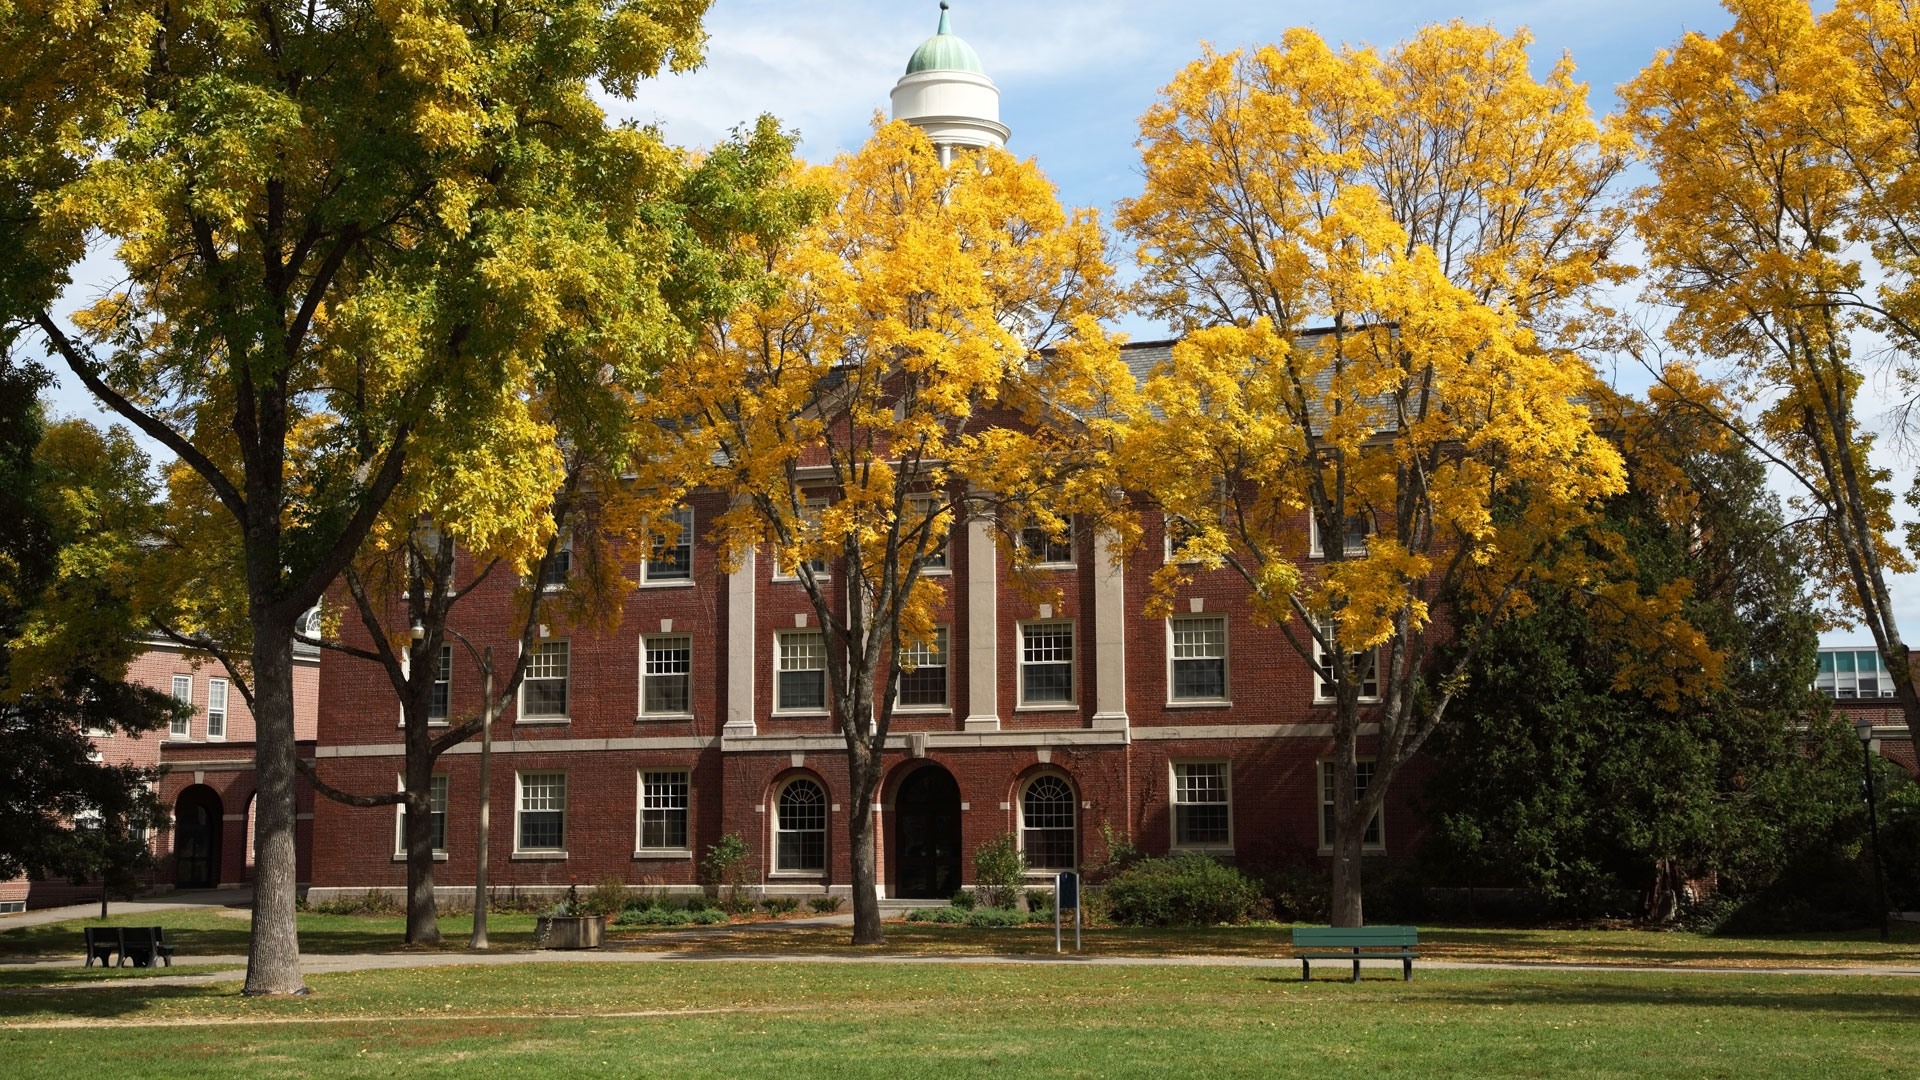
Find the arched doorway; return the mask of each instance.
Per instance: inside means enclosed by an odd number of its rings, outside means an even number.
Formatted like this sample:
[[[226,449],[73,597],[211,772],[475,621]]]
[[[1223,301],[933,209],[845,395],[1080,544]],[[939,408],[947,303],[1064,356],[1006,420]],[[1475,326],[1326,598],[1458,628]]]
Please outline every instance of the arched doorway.
[[[219,883],[223,807],[218,794],[206,785],[193,785],[183,790],[177,799],[174,820],[175,885],[180,888],[211,888]]]
[[[960,790],[953,776],[946,769],[930,764],[916,770],[902,781],[894,802],[894,893],[901,898],[947,898],[960,889],[962,864]]]

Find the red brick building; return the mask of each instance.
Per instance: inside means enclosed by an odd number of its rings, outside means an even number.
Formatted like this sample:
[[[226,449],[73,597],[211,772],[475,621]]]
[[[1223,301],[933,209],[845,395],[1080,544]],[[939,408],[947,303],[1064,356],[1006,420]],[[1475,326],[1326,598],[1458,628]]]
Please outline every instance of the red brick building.
[[[250,709],[219,663],[191,656],[171,642],[155,638],[129,666],[127,680],[192,703],[194,715],[185,723],[140,736],[110,734],[95,738],[96,751],[103,762],[163,768],[158,784],[162,802],[172,810],[172,827],[152,839],[160,864],[152,880],[157,888],[207,888],[239,885],[251,881],[254,722]],[[296,645],[294,668],[295,724],[303,755],[310,755],[316,724],[320,669],[317,649]],[[0,905],[40,907],[94,899],[98,889],[65,881],[28,882],[25,878],[0,883]],[[312,797],[302,787],[299,838],[301,881],[307,879]]]
[[[1313,859],[1324,850],[1322,761],[1331,753],[1331,711],[1312,671],[1276,630],[1250,620],[1245,583],[1230,570],[1202,574],[1178,595],[1171,619],[1142,617],[1165,546],[1158,516],[1126,566],[1112,566],[1106,539],[1083,529],[1042,556],[1058,601],[1038,604],[1013,588],[986,522],[956,529],[941,570],[943,647],[929,650],[903,685],[889,741],[880,815],[880,878],[884,896],[944,896],[971,879],[971,852],[998,834],[1014,833],[1036,872],[1100,863],[1105,829],[1151,852],[1200,849],[1249,865]],[[697,856],[727,832],[750,843],[754,878],[773,891],[807,892],[849,885],[845,745],[824,708],[824,654],[811,606],[799,582],[779,575],[765,550],[729,574],[704,534],[724,504],[712,494],[693,498],[684,547],[668,565],[628,567],[638,586],[612,634],[549,624],[529,685],[495,730],[491,880],[502,887],[558,888],[616,877],[635,885],[694,886]],[[317,757],[323,778],[350,791],[390,790],[401,772],[398,700],[375,665],[330,651],[323,657]],[[397,813],[318,803],[313,885],[319,898],[404,883]],[[479,746],[469,741],[442,758],[434,796],[446,847],[439,885],[470,888],[475,858]],[[462,635],[514,655],[513,581],[489,579],[455,610]],[[448,650],[445,699],[452,716],[477,712],[479,673],[462,650]],[[1373,852],[1407,852],[1417,825],[1404,799],[1394,799],[1368,841]],[[1168,355],[1166,342],[1129,347],[1138,372]],[[1411,792],[1419,778],[1405,773],[1395,782]]]

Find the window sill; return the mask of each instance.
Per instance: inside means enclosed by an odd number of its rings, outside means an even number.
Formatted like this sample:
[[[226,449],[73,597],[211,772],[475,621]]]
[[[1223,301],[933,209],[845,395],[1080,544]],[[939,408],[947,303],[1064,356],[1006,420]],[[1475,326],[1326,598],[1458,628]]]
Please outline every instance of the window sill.
[[[694,857],[691,849],[645,849],[634,851],[633,860],[690,860]]]
[[[444,729],[450,726],[450,722],[445,719],[430,719],[428,721],[428,727]],[[404,730],[406,725],[403,717],[396,725],[396,730]]]
[[[1079,873],[1077,866],[1073,868],[1025,869],[1024,874],[1029,881],[1043,881],[1053,879],[1059,874],[1069,872]]]
[[[1207,699],[1205,700],[1170,700],[1165,703],[1165,708],[1172,709],[1221,709],[1232,708],[1233,702],[1229,699]]]
[[[768,879],[792,881],[820,881],[826,877],[827,872],[824,870],[793,871],[783,871],[777,870],[769,872]]]
[[[553,718],[537,717],[535,718],[519,718],[514,721],[514,726],[563,726],[571,723],[571,717],[557,717]]]
[[[1077,569],[1077,563],[1067,562],[1051,562],[1049,563],[1038,563],[1029,565],[1027,569],[1031,571],[1060,571]]]
[[[951,568],[947,566],[939,567],[923,567],[921,571],[921,576],[951,576],[952,572]]]
[[[1316,697],[1311,704],[1317,707],[1325,707],[1336,706],[1338,703],[1337,699]],[[1357,700],[1357,704],[1364,705],[1379,704],[1383,699],[1377,695],[1370,697],[1362,697]]]
[[[1076,703],[1059,703],[1057,704],[1021,704],[1016,706],[1014,711],[1018,713],[1023,712],[1080,712],[1080,706]]]
[[[1386,849],[1384,844],[1363,845],[1362,852],[1363,857],[1367,856],[1386,855]],[[1323,845],[1318,850],[1318,855],[1330,857],[1335,853],[1331,845]]]
[[[692,712],[684,713],[642,714],[636,717],[636,723],[666,722],[690,722],[697,719]]]
[[[952,715],[952,706],[917,706],[905,707],[896,705],[893,711],[893,716],[925,716]]]
[[[1236,853],[1233,845],[1186,845],[1175,843],[1169,846],[1172,852],[1188,852],[1205,854],[1211,856],[1232,856]]]
[[[564,861],[568,859],[568,853],[564,851],[516,851],[510,854],[510,861]]]
[[[448,852],[437,850],[432,855],[434,862],[446,862],[448,859]],[[408,859],[406,852],[397,852],[392,856],[392,861],[397,864],[405,863]]]
[[[546,584],[541,587],[542,594],[550,594],[565,591],[569,586],[560,584]]]
[[[647,589],[690,588],[696,586],[696,581],[691,578],[674,578],[668,579],[643,581],[638,588]]]
[[[832,713],[828,710],[784,710],[776,709],[770,715],[774,718],[780,719],[801,718],[818,718],[831,717]]]

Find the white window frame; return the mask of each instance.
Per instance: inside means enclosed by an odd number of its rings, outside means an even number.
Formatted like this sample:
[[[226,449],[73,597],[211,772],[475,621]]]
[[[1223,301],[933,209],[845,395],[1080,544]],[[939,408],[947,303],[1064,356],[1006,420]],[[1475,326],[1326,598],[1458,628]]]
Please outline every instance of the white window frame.
[[[641,569],[641,586],[658,588],[691,587],[695,584],[695,514],[691,505],[683,505],[673,510],[671,517],[680,527],[679,538],[675,546],[684,546],[686,550],[686,572],[684,576],[654,577],[652,558],[643,558]],[[653,548],[652,537],[649,537],[649,554]]]
[[[555,553],[564,555],[564,567],[561,572],[562,580],[555,582],[545,581],[544,573],[538,585],[542,592],[554,592],[566,589],[570,584],[573,568],[572,564],[573,540],[570,535],[562,536]]]
[[[171,678],[170,696],[178,703],[193,704],[193,687],[194,677],[190,674],[174,674]],[[191,740],[192,714],[183,720],[170,720],[168,739]],[[181,696],[184,683],[185,697]]]
[[[571,684],[571,657],[570,638],[536,640],[534,644],[535,656],[529,660],[527,674],[522,680],[517,694],[515,722],[519,724],[561,724],[570,723],[571,706],[574,700]],[[541,650],[554,645],[562,646],[566,652],[567,673],[564,677],[566,684],[566,711],[557,715],[542,715],[529,717],[526,711],[527,695],[534,680],[533,671]]]
[[[1042,570],[1071,569],[1077,566],[1077,542],[1076,521],[1070,514],[1066,519],[1067,529],[1063,540],[1055,541],[1049,536],[1045,536],[1048,543],[1058,542],[1066,544],[1067,557],[1064,561],[1054,560],[1037,561],[1027,564],[1029,569]],[[1019,543],[1024,551],[1031,552],[1028,543],[1028,532],[1041,531],[1038,526],[1028,526],[1021,531]]]
[[[797,582],[801,579],[796,572],[787,572],[782,568],[777,545],[773,549],[772,558],[771,581]],[[810,497],[802,500],[803,514],[809,523],[829,505],[829,500],[823,497]],[[830,577],[830,561],[822,559],[815,559],[814,576],[816,580],[824,580]]]
[[[1054,779],[1065,785],[1070,795],[1069,804],[1074,819],[1070,828],[1073,842],[1072,866],[1068,868],[1027,866],[1026,873],[1029,877],[1050,877],[1066,869],[1078,870],[1081,851],[1079,845],[1080,830],[1083,824],[1080,791],[1069,775],[1059,769],[1045,769],[1027,777],[1019,785],[1015,804],[1017,845],[1024,863],[1027,852],[1026,798],[1032,787],[1044,779]]]
[[[1175,529],[1187,527],[1185,521],[1180,515],[1169,513],[1162,513],[1163,564],[1176,564]],[[1177,565],[1198,565],[1197,560],[1180,560]]]
[[[1165,677],[1167,706],[1172,708],[1228,706],[1232,704],[1231,659],[1231,636],[1226,616],[1200,613],[1172,616],[1166,620],[1166,664]],[[1175,693],[1177,664],[1181,658],[1176,656],[1176,624],[1183,622],[1215,622],[1219,625],[1221,637],[1222,694],[1214,697],[1177,697]],[[1195,657],[1190,659],[1211,659]]]
[[[1233,853],[1235,846],[1235,836],[1232,767],[1230,759],[1219,757],[1208,758],[1176,759],[1169,761],[1169,840],[1171,849],[1223,853]],[[1206,806],[1224,805],[1226,809],[1227,836],[1224,842],[1198,843],[1186,843],[1181,841],[1179,825],[1179,808],[1183,806]],[[1224,803],[1181,801],[1180,769],[1192,766],[1220,766]]]
[[[691,770],[684,767],[651,767],[641,766],[636,773],[635,858],[692,858],[691,843],[692,839],[691,822],[693,788],[691,782]],[[648,807],[647,781],[649,776],[678,775],[682,786],[683,804],[678,809],[683,816],[683,831],[688,843],[678,846],[648,847],[645,842],[645,816],[648,809],[671,811],[673,807]]]
[[[1309,511],[1309,557],[1319,559],[1326,557],[1323,547],[1317,515]],[[1358,545],[1345,544],[1344,527],[1343,522],[1343,556],[1350,558],[1366,557],[1369,548],[1364,540]],[[1366,536],[1372,536],[1377,529],[1370,514],[1361,512],[1347,515],[1348,519],[1361,518],[1367,522]]]
[[[825,631],[821,629],[776,630],[771,660],[773,667],[773,714],[780,716],[821,716],[831,714],[830,685],[827,675],[827,665],[832,662],[827,647]],[[783,669],[783,643],[788,637],[817,637],[820,642],[821,651],[820,655],[821,705],[788,707],[782,705],[782,672],[787,670],[800,671],[817,670],[805,668]]]
[[[569,808],[568,774],[565,770],[541,769],[535,770],[516,771],[512,854],[517,857],[564,859],[568,856],[566,848],[570,814]],[[560,777],[560,806],[561,824],[559,846],[552,848],[527,848],[522,846],[523,828],[523,815],[535,812],[551,812],[551,810],[532,811],[526,808],[526,784],[529,777],[552,777]]]
[[[434,672],[435,676],[429,695],[427,714],[429,726],[448,726],[451,713],[451,671],[453,651],[451,643],[443,642],[441,649],[441,655]],[[434,705],[433,696],[441,691],[443,687],[446,695],[446,704],[437,718],[434,714]]]
[[[1316,764],[1316,782],[1319,812],[1316,821],[1320,854],[1331,854],[1333,847],[1329,833],[1327,816],[1332,805],[1329,770],[1334,763],[1331,758],[1319,758]],[[1384,801],[1374,819],[1377,841],[1362,843],[1362,853],[1380,853],[1386,850],[1385,812],[1386,807]],[[1358,756],[1356,764],[1373,766],[1376,758],[1369,756]],[[1369,774],[1369,787],[1373,781],[1373,774]]]
[[[1021,620],[1016,626],[1016,711],[1074,711],[1079,709],[1078,693],[1081,687],[1078,673],[1080,641],[1074,619],[1054,619]],[[1069,671],[1071,696],[1067,701],[1045,701],[1029,703],[1027,696],[1027,677],[1026,642],[1029,629],[1065,626],[1070,631],[1072,654],[1067,663]]]
[[[645,720],[691,720],[694,716],[692,709],[693,669],[693,635],[689,633],[661,633],[642,635],[640,639],[640,695],[638,705],[638,715]],[[647,690],[649,677],[649,653],[655,642],[685,641],[687,649],[686,695],[687,709],[671,712],[650,712],[647,706]]]
[[[940,651],[943,686],[943,702],[938,705],[910,705],[902,703],[899,696],[907,673],[901,672],[901,684],[896,686],[896,696],[894,710],[895,714],[946,714],[951,712],[953,699],[951,633],[948,624],[937,625],[935,640]],[[913,648],[914,652],[925,651],[919,648]]]
[[[1315,704],[1329,704],[1337,700],[1332,690],[1332,681],[1324,677],[1320,669],[1327,661],[1331,654],[1326,651],[1318,636],[1314,640],[1316,663],[1311,673],[1314,683],[1314,695],[1313,700]],[[1363,679],[1362,690],[1358,700],[1363,703],[1376,703],[1382,700],[1380,689],[1380,650],[1377,646],[1370,649],[1350,654],[1349,667],[1353,667],[1353,659],[1369,653],[1374,675],[1374,693],[1367,695]],[[1329,624],[1323,620],[1320,624],[1322,633],[1330,633]]]
[[[831,873],[832,852],[829,842],[833,825],[831,799],[823,780],[811,775],[794,775],[778,785],[772,797],[773,854],[771,876],[780,877],[818,878]],[[783,832],[810,833],[816,830],[788,830],[783,828],[780,807],[781,801],[788,790],[800,783],[813,784],[821,794],[821,821],[822,867],[791,869],[780,865],[780,840]]]
[[[229,680],[221,677],[209,677],[208,682],[208,702],[206,712],[206,731],[208,741],[225,741],[230,710],[229,693]],[[216,710],[216,699],[219,705]]]
[[[938,562],[931,561],[937,556],[930,554],[921,571],[924,576],[945,576],[951,574],[952,548],[953,533],[951,527],[938,546],[937,553]],[[909,506],[916,519],[923,518],[936,511],[941,500],[937,496],[929,495],[910,495]]]
[[[447,851],[445,847],[448,810],[448,774],[441,772],[432,773],[429,797],[430,815],[437,813],[442,819],[442,846],[433,848],[432,856],[435,861],[447,861]],[[394,861],[404,861],[407,855],[405,832],[406,804],[402,802],[396,804]],[[404,775],[397,778],[397,789],[405,792]],[[437,797],[440,809],[436,811],[431,808]],[[518,838],[516,818],[516,844]]]

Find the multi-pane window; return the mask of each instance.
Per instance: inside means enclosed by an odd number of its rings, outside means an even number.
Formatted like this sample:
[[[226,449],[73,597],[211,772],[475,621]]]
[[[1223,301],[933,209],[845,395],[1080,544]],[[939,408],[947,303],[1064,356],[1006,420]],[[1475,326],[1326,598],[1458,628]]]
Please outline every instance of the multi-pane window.
[[[941,626],[931,640],[904,648],[900,654],[902,662],[898,685],[898,706],[904,708],[940,708],[948,705],[948,630]]]
[[[1357,681],[1361,699],[1374,699],[1379,697],[1378,664],[1378,649],[1371,649],[1349,655],[1347,666],[1348,677]],[[1321,638],[1316,642],[1317,671],[1315,678],[1316,700],[1329,701],[1336,697],[1335,687],[1331,678],[1333,655],[1324,641],[1334,635],[1333,623],[1323,621],[1318,624]]]
[[[1223,762],[1194,762],[1173,764],[1173,813],[1174,843],[1178,846],[1224,846],[1230,844],[1229,766]]]
[[[820,710],[826,707],[826,645],[824,635],[818,632],[785,632],[777,636],[777,689],[776,708],[782,710]]]
[[[639,848],[645,850],[679,850],[688,848],[689,775],[685,770],[642,771],[640,782]]]
[[[932,520],[942,509],[940,502],[931,496],[915,496],[910,501],[911,515],[904,527],[908,529],[917,528],[924,522],[930,531],[936,528],[938,523]],[[924,569],[937,570],[948,568],[948,535],[939,534],[933,548],[923,562]]]
[[[1184,518],[1169,514],[1163,516],[1163,528],[1165,543],[1165,558],[1167,562],[1186,561],[1181,558],[1183,549],[1196,533],[1194,527]]]
[[[688,635],[647,637],[644,642],[642,713],[648,715],[686,715],[690,709],[691,639]]]
[[[543,588],[550,589],[564,588],[568,582],[572,566],[571,538],[563,538],[559,543],[549,559],[544,564],[541,571],[541,584]]]
[[[450,701],[450,674],[452,655],[452,644],[443,644],[433,673],[434,677],[428,704],[428,717],[430,721],[446,721],[449,715]]]
[[[1074,700],[1073,662],[1074,658],[1074,628],[1071,623],[1058,622],[1021,625],[1020,702],[1024,705],[1070,703]]]
[[[1895,696],[1894,684],[1877,651],[1870,649],[1822,649],[1819,653],[1819,668],[1815,686],[1817,691],[1838,699],[1891,698]]]
[[[563,718],[568,716],[568,690],[570,662],[569,642],[565,641],[550,641],[536,644],[528,665],[522,688],[521,718]]]
[[[1040,776],[1027,785],[1021,801],[1021,842],[1027,865],[1032,870],[1072,870],[1076,863],[1076,803],[1072,787],[1061,777],[1049,774]]]
[[[191,675],[173,675],[171,687],[171,696],[177,702],[192,706],[192,687],[193,681]],[[170,721],[169,736],[175,738],[188,738],[190,734],[190,715],[178,715]]]
[[[226,678],[210,678],[208,682],[207,735],[209,739],[225,739],[226,729],[229,684]]]
[[[1174,618],[1170,621],[1171,699],[1178,701],[1218,701],[1227,698],[1226,665],[1226,619],[1219,616]]]
[[[693,510],[689,507],[681,507],[672,512],[671,521],[678,531],[654,533],[652,541],[652,548],[644,567],[644,579],[651,582],[690,580],[692,575],[694,527]]]
[[[566,775],[562,773],[522,773],[519,777],[520,796],[518,810],[517,851],[550,851],[562,849],[566,807]]]
[[[1367,553],[1367,537],[1373,532],[1371,519],[1366,514],[1351,514],[1345,520],[1343,543],[1343,554],[1350,557],[1363,556]],[[1318,558],[1325,556],[1325,548],[1317,515],[1310,514],[1310,556]]]
[[[1074,561],[1071,523],[1069,522],[1059,536],[1052,534],[1042,527],[1032,526],[1023,530],[1021,536],[1022,546],[1030,563],[1037,565],[1071,565]]]
[[[776,804],[776,870],[790,872],[823,871],[825,866],[827,802],[823,789],[815,781],[800,779],[787,784],[781,791]]]
[[[816,539],[818,521],[828,502],[820,497],[804,500],[801,510],[800,531],[804,540]],[[793,578],[798,576],[797,570],[783,569],[780,556],[776,550],[773,577]],[[816,578],[828,574],[828,564],[823,558],[806,560]]]
[[[431,848],[436,853],[443,854],[446,850],[446,831],[448,778],[444,775],[435,775],[430,779],[429,802]],[[406,824],[407,804],[403,802],[398,805],[399,812],[396,851],[403,854],[406,849]]]
[[[1330,761],[1322,762],[1321,785],[1323,846],[1330,846],[1334,843],[1335,825],[1334,795],[1336,788],[1336,764]],[[1364,799],[1375,770],[1375,762],[1363,759],[1356,764],[1356,799]],[[1363,835],[1363,846],[1379,846],[1381,842],[1381,815],[1377,810],[1368,823]]]

